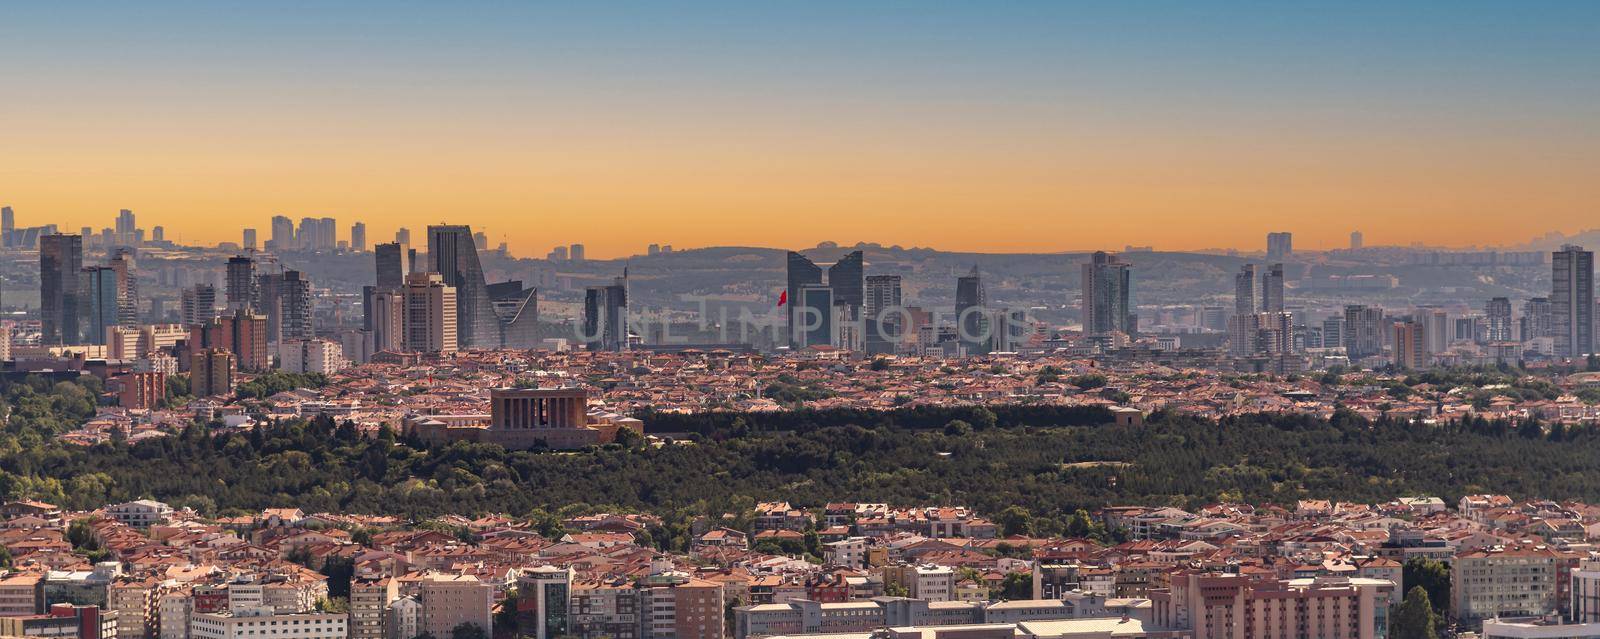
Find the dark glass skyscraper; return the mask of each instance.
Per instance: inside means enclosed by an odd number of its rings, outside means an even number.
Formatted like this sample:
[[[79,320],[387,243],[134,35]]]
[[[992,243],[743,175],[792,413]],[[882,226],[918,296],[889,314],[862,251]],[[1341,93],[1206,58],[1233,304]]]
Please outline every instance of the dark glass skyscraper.
[[[875,275],[865,277],[865,296],[863,308],[863,317],[865,328],[864,345],[866,352],[874,354],[894,354],[901,337],[905,319],[898,310],[902,305],[902,277],[897,275]]]
[[[1235,276],[1235,315],[1250,315],[1256,313],[1255,298],[1255,290],[1256,270],[1254,264],[1247,263],[1242,266],[1240,270]]]
[[[1556,356],[1571,358],[1582,357],[1594,352],[1593,328],[1594,294],[1594,275],[1593,252],[1584,250],[1579,246],[1567,245],[1552,254],[1552,294],[1550,298]]]
[[[800,291],[804,286],[823,283],[822,270],[813,262],[799,252],[789,251],[787,255],[787,301],[789,336],[790,347],[798,348],[802,340],[796,319],[797,309],[800,303]]]
[[[586,291],[584,313],[584,337],[589,350],[623,351],[627,349],[628,342],[627,305],[627,272],[609,285],[588,287]]]
[[[975,264],[970,273],[957,279],[955,302],[956,319],[959,329],[958,337],[963,349],[967,354],[974,355],[987,353],[990,349],[990,338],[987,314],[985,308],[987,303],[986,294],[978,268]]]
[[[1262,292],[1261,297],[1261,308],[1263,312],[1280,312],[1284,310],[1284,269],[1282,263],[1276,263],[1269,266],[1266,272],[1261,279]]]
[[[75,344],[80,343],[79,274],[82,268],[82,237],[78,235],[51,234],[40,237],[40,270],[42,343],[46,345]]]
[[[454,287],[457,293],[458,341],[462,349],[493,349],[501,346],[500,324],[494,311],[470,226],[464,225],[433,225],[428,227],[428,246],[430,270],[441,274],[446,285]]]
[[[89,344],[105,344],[108,329],[117,324],[119,289],[117,274],[111,267],[95,266],[84,268],[80,273],[80,286],[83,293],[84,328],[83,341]]]
[[[859,315],[864,299],[864,256],[862,251],[855,251],[847,254],[828,268],[828,286],[833,289],[833,304],[846,307],[848,312],[847,318],[853,318]]]
[[[231,310],[251,310],[257,307],[256,293],[255,262],[253,258],[241,255],[229,258],[226,267],[226,299],[227,307]]]
[[[379,243],[374,248],[374,252],[376,272],[376,286],[378,290],[389,291],[398,290],[404,286],[406,276],[409,272],[410,262],[406,255],[407,247],[398,243]]]

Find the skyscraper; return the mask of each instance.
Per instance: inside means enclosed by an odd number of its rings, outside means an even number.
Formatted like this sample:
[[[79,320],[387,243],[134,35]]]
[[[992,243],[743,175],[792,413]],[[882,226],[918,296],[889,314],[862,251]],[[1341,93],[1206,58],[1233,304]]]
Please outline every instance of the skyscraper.
[[[1270,265],[1261,279],[1262,292],[1261,299],[1261,304],[1263,312],[1284,312],[1284,270],[1282,262]]]
[[[834,303],[846,308],[847,318],[853,319],[859,315],[864,299],[864,256],[862,251],[854,251],[845,255],[828,268],[828,284],[834,291]]]
[[[396,232],[394,242],[402,246],[411,246],[411,241],[410,232],[409,228],[401,227]]]
[[[446,284],[438,273],[412,273],[407,278],[403,294],[404,313],[403,317],[404,347],[407,351],[425,353],[451,353],[457,350],[457,336],[456,290]]]
[[[399,289],[387,291],[375,291],[371,299],[367,322],[371,335],[373,352],[405,350],[406,340],[404,318],[406,310],[404,293]],[[448,324],[453,349],[456,341],[455,321],[456,321],[454,292],[451,288]]]
[[[627,274],[625,269],[624,275],[609,285],[587,287],[585,298],[583,335],[589,350],[625,351],[628,343],[627,302]]]
[[[117,324],[119,280],[114,269],[104,266],[84,267],[80,272],[80,288],[83,293],[82,309],[84,313],[84,321],[83,342],[89,344],[106,344],[108,330]]]
[[[1406,369],[1419,369],[1427,366],[1427,352],[1423,345],[1425,338],[1426,330],[1423,325],[1411,320],[1393,322],[1393,336],[1392,341],[1395,367]]]
[[[976,263],[968,275],[958,277],[955,298],[955,309],[959,340],[963,350],[970,355],[986,354],[990,349],[991,335],[985,308],[987,303],[986,294],[978,268]]]
[[[135,216],[131,210],[121,209],[116,220],[114,240],[117,245],[127,246],[136,244],[137,226]]]
[[[375,246],[374,253],[376,276],[376,288],[381,291],[399,289],[405,284],[406,278],[409,273],[409,261],[406,256],[407,249],[404,245],[397,243],[382,243]]]
[[[245,228],[242,233],[242,249],[249,251],[255,251],[257,248],[257,231],[253,228]]]
[[[1582,357],[1594,352],[1593,330],[1594,294],[1594,274],[1593,253],[1579,246],[1567,245],[1552,254],[1553,271],[1551,305],[1555,352],[1558,357],[1574,358]]]
[[[1352,250],[1357,250],[1363,248],[1364,244],[1364,234],[1360,231],[1351,231],[1350,236],[1349,248]]]
[[[366,250],[366,225],[361,222],[357,222],[352,225],[350,238],[350,248],[354,251],[360,252]]]
[[[1541,297],[1527,299],[1523,306],[1523,316],[1520,323],[1521,331],[1520,339],[1524,341],[1551,336],[1553,323],[1551,305],[1549,298]]]
[[[111,260],[111,267],[116,275],[117,287],[117,313],[116,324],[124,326],[134,326],[139,323],[138,312],[138,292],[137,279],[132,250],[127,248],[119,248]]]
[[[1090,262],[1081,265],[1082,307],[1083,329],[1084,335],[1101,335],[1114,332],[1120,332],[1131,336],[1137,334],[1137,320],[1134,314],[1131,299],[1131,265],[1120,260],[1118,256],[1100,250],[1092,255]]]
[[[277,251],[294,250],[296,246],[295,228],[292,220],[285,216],[279,215],[272,218],[270,230],[269,249]]]
[[[291,340],[307,340],[315,338],[313,319],[313,300],[310,281],[304,278],[300,272],[292,270],[282,273],[277,292],[281,311],[280,330],[280,343]]]
[[[441,274],[444,284],[456,289],[458,347],[464,349],[493,349],[501,346],[500,324],[495,314],[470,228],[466,225],[434,225],[428,227],[428,255],[430,271]]]
[[[897,275],[874,275],[865,277],[864,285],[863,320],[865,324],[864,345],[866,352],[873,354],[894,354],[902,337],[905,319],[899,311],[902,304],[902,277]]]
[[[1364,358],[1381,354],[1383,343],[1382,327],[1383,323],[1383,309],[1361,305],[1346,305],[1343,327],[1343,335],[1347,356],[1352,363]]]
[[[822,271],[816,264],[799,252],[789,251],[787,255],[787,284],[786,295],[788,302],[788,321],[791,348],[800,348],[802,339],[796,317],[799,312],[800,298],[800,289],[808,285],[821,284],[823,280]]]
[[[13,233],[15,230],[15,218],[13,209],[9,206],[0,207],[0,247],[10,247]]]
[[[1421,346],[1423,352],[1428,355],[1445,353],[1448,349],[1453,331],[1450,315],[1445,309],[1434,307],[1423,307],[1415,310],[1413,314],[1413,322],[1419,325],[1422,331]]]
[[[1512,308],[1510,300],[1505,297],[1495,297],[1487,301],[1485,305],[1485,314],[1487,322],[1488,341],[1492,343],[1509,341],[1513,340],[1512,329]]]
[[[191,326],[208,324],[215,316],[216,294],[215,288],[210,284],[201,283],[185,289],[181,292],[181,308],[182,320],[185,325]]]
[[[1288,232],[1272,232],[1267,235],[1267,258],[1270,260],[1283,260],[1289,258],[1292,254],[1293,249],[1292,244],[1292,233]]]
[[[229,258],[226,267],[226,300],[227,308],[231,310],[250,310],[257,307],[256,292],[255,260],[249,257],[240,255]]]
[[[280,291],[283,278],[282,273],[258,274],[256,286],[256,297],[257,311],[266,316],[266,338],[269,343],[277,344],[282,340],[282,321],[283,317]]]
[[[1341,315],[1335,315],[1327,318],[1322,322],[1321,338],[1322,336],[1321,349],[1345,348],[1345,317]]]
[[[800,286],[796,309],[798,342],[795,348],[804,348],[812,346],[836,346],[838,342],[838,327],[833,288],[819,283],[811,283]]]
[[[1247,263],[1241,267],[1240,272],[1235,275],[1235,315],[1241,316],[1256,313],[1255,299],[1256,273],[1254,264]]]
[[[83,239],[81,235],[50,234],[40,238],[40,263],[42,343],[46,345],[79,344],[81,337],[79,303],[80,299],[79,274],[82,268]]]
[[[569,257],[571,261],[577,262],[581,262],[585,260],[585,246],[580,243],[574,243],[570,245],[569,252]]]

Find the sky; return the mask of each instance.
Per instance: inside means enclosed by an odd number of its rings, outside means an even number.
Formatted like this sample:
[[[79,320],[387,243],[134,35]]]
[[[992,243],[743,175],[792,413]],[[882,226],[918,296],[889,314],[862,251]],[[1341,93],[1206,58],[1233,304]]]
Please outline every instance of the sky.
[[[1491,245],[1600,226],[1600,2],[904,2],[576,3],[508,2],[153,2],[139,3],[0,3],[0,203],[14,207],[20,225],[109,226],[120,207],[188,242],[237,241],[242,226],[266,231],[271,215],[326,216],[366,222],[373,240],[443,221],[472,224],[519,255],[541,256],[553,245],[581,242],[597,257],[639,254],[647,243],[789,247],[866,242],[989,252],[1060,251],[1150,245],[1164,251],[1228,247],[1261,250],[1268,230],[1293,231],[1297,248],[1337,248],[1359,229],[1369,244]]]

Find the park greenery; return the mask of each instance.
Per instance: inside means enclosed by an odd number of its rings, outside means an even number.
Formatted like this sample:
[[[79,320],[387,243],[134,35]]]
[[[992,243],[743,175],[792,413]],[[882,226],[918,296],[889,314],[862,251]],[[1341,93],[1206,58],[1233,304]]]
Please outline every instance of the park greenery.
[[[1220,501],[1289,504],[1303,497],[1377,503],[1405,495],[1436,495],[1448,499],[1488,491],[1522,497],[1600,500],[1600,433],[1593,428],[1472,419],[1440,425],[1365,419],[1347,410],[1326,419],[1303,415],[1251,415],[1213,421],[1160,411],[1137,425],[1112,425],[1103,411],[1052,407],[910,408],[894,411],[804,411],[663,416],[651,429],[669,441],[655,446],[640,439],[579,452],[512,451],[486,444],[424,445],[386,429],[373,436],[325,417],[233,429],[201,423],[133,444],[120,440],[84,447],[59,443],[55,436],[93,416],[98,386],[93,381],[49,383],[35,377],[0,388],[0,497],[41,499],[79,510],[137,498],[154,498],[214,516],[290,505],[310,511],[401,514],[414,517],[495,512],[532,517],[553,530],[562,515],[606,510],[656,513],[665,521],[648,535],[661,548],[686,548],[690,519],[751,511],[757,501],[782,500],[813,509],[831,501],[967,505],[994,519],[1006,533],[1108,537],[1085,513],[1106,504],[1199,505]]]

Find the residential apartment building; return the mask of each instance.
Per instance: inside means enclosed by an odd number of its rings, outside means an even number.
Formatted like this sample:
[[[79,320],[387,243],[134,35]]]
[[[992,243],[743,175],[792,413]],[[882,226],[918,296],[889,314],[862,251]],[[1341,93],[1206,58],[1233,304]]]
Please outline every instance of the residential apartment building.
[[[441,638],[450,636],[453,629],[463,623],[475,624],[488,633],[492,632],[491,608],[493,604],[494,587],[471,575],[430,574],[421,581],[419,590],[421,605],[420,630]]]
[[[1562,604],[1558,596],[1558,568],[1562,558],[1557,551],[1543,546],[1522,546],[1509,548],[1492,547],[1458,554],[1452,565],[1451,611],[1458,623],[1475,626],[1485,619],[1497,617],[1540,616],[1556,612]]]
[[[195,613],[191,618],[190,631],[192,639],[346,639],[348,635],[348,615],[343,613],[302,612],[292,613],[279,613],[268,607],[250,608],[246,607],[224,612]]]
[[[1382,639],[1387,636],[1389,592],[1395,587],[1392,582],[1359,578],[1323,577],[1279,581],[1216,573],[1180,572],[1171,575],[1171,588],[1151,591],[1152,620],[1156,626],[1191,631],[1193,639]]]

